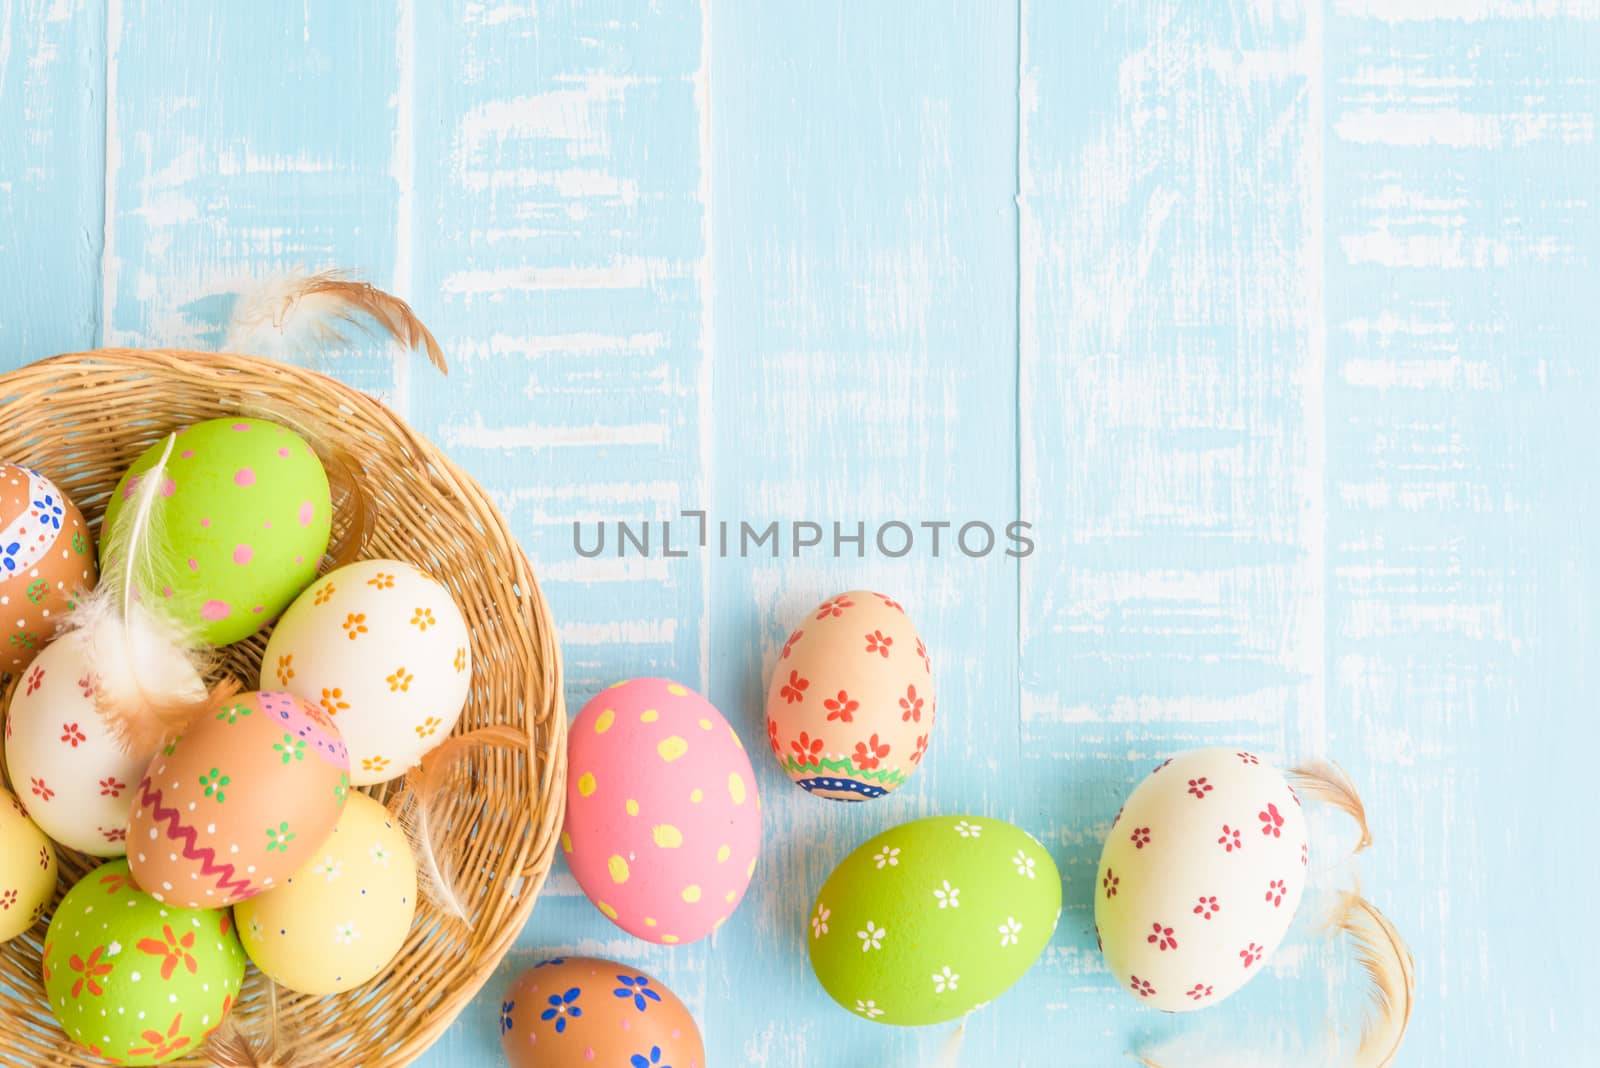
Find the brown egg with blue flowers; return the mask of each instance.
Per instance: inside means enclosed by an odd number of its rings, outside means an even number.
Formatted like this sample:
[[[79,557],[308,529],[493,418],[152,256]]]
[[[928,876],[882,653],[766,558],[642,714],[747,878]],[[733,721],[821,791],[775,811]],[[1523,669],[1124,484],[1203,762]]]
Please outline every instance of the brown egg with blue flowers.
[[[98,573],[89,531],[78,509],[51,480],[34,470],[10,463],[0,463],[0,673],[21,673],[56,632],[79,594],[94,587]]]
[[[656,979],[630,966],[596,957],[555,957],[536,964],[516,977],[502,999],[499,1024],[504,1052],[512,1068],[587,1068],[594,1065],[622,1068],[705,1068],[705,1052],[699,1029],[685,1005]]]

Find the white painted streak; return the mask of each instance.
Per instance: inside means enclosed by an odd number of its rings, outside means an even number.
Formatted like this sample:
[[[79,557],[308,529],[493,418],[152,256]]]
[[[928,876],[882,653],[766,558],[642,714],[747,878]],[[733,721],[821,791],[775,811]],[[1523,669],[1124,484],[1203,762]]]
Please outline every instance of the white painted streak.
[[[1297,537],[1304,549],[1302,575],[1305,587],[1296,624],[1303,683],[1298,710],[1298,745],[1321,752],[1327,747],[1327,513],[1327,416],[1326,193],[1325,28],[1322,4],[1313,2],[1307,9],[1304,74],[1307,84],[1307,123],[1303,164],[1306,187],[1307,234],[1301,272],[1308,310],[1306,354],[1300,384],[1305,460],[1295,479],[1301,514]]]
[[[1038,219],[1031,206],[1037,188],[1029,161],[1031,121],[1038,110],[1038,85],[1030,65],[1030,0],[1020,0],[1019,13],[1017,190],[1016,199],[1018,235],[1018,414],[1019,514],[1024,517],[1034,517],[1038,500],[1038,460],[1035,445],[1031,373],[1038,358],[1038,314],[1036,289],[1030,272],[1039,261],[1041,238]],[[1018,585],[1018,654],[1027,649],[1034,614],[1028,610],[1031,567],[1020,566]],[[1031,696],[1026,687],[1021,687],[1019,707],[1026,720]]]
[[[698,540],[699,528],[696,520],[683,517],[682,485],[675,481],[610,482],[581,479],[572,481],[493,491],[492,496],[504,513],[534,523],[578,522],[588,524],[621,520],[633,522],[672,522],[674,544],[684,546]],[[626,513],[619,514],[619,506],[627,506]]]
[[[394,99],[395,127],[391,172],[397,190],[396,231],[392,291],[404,299],[413,298],[413,257],[415,197],[415,47],[416,29],[414,0],[398,0],[396,35],[396,91]],[[394,350],[392,405],[404,419],[410,415],[413,353],[398,346],[391,346]]]
[[[1391,63],[1380,65],[1359,65],[1354,72],[1343,80],[1349,85],[1377,87],[1393,89],[1463,90],[1472,88],[1474,82],[1470,77],[1430,74],[1414,68]]]
[[[516,168],[465,168],[460,178],[461,188],[473,192],[538,189],[550,190],[563,200],[582,199],[598,199],[615,200],[627,207],[633,207],[638,201],[638,181],[591,168],[569,168],[558,170],[536,167]]]
[[[1498,368],[1486,361],[1462,359],[1459,355],[1443,359],[1350,359],[1342,362],[1340,372],[1342,380],[1348,385],[1382,391],[1397,389],[1421,390],[1428,389],[1477,391],[1506,388],[1506,383]]]
[[[1575,112],[1562,113],[1526,112],[1502,113],[1476,113],[1453,108],[1395,110],[1355,109],[1341,114],[1334,128],[1340,139],[1351,143],[1489,149],[1544,143],[1571,145],[1591,144],[1595,136],[1595,117],[1591,114]]]
[[[632,556],[621,559],[603,556],[592,558],[563,559],[552,563],[542,563],[539,569],[539,582],[546,587],[553,582],[563,581],[585,584],[650,582],[661,584],[670,583],[674,562],[657,556],[647,558]],[[711,570],[703,566],[702,571]],[[702,618],[709,614],[702,612]]]
[[[1102,726],[1111,723],[1149,725],[1172,724],[1214,724],[1235,722],[1261,725],[1276,731],[1283,726],[1286,687],[1270,687],[1255,692],[1214,697],[1187,695],[1167,697],[1139,696],[1118,696],[1108,703],[1086,704],[1065,701],[1052,692],[1043,691],[1031,694],[1024,716],[1024,721],[1054,724],[1089,724]]]
[[[571,646],[640,645],[651,644],[670,645],[674,641],[677,624],[675,619],[609,621],[601,623],[565,623],[558,627],[562,643]]]
[[[490,27],[503,25],[511,22],[535,19],[538,13],[536,5],[532,3],[524,5],[509,3],[491,5],[479,3],[469,3],[463,11],[463,20],[466,24]]]
[[[647,288],[659,281],[680,277],[685,272],[682,266],[669,260],[622,255],[606,265],[588,266],[525,266],[506,268],[457,271],[445,277],[442,289],[447,293],[495,298],[507,291],[528,291],[594,289],[622,290]]]
[[[598,74],[563,76],[557,80],[576,83],[576,87],[506,99],[488,101],[464,113],[458,128],[466,158],[479,150],[491,149],[508,140],[545,138],[570,142],[584,156],[605,156],[609,146],[603,113],[619,106],[627,89],[644,83],[645,79]]]
[[[1403,317],[1386,309],[1373,316],[1348,319],[1339,327],[1353,338],[1365,342],[1373,339],[1385,347],[1398,337],[1414,344],[1421,339],[1428,339],[1431,347],[1455,350],[1453,339],[1455,332],[1453,324],[1446,320],[1427,320]]]
[[[1568,18],[1592,20],[1600,16],[1600,0],[1335,0],[1335,14],[1341,17],[1372,19],[1390,23],[1426,20],[1480,21],[1489,19]]]
[[[559,447],[590,447],[620,445],[664,445],[670,438],[670,428],[664,423],[642,423],[615,425],[559,426],[526,425],[509,427],[485,428],[480,416],[470,425],[445,426],[442,435],[446,444],[459,447],[479,448],[528,449]]]
[[[304,154],[262,155],[249,145],[220,151],[211,159],[207,169],[221,176],[229,177],[248,174],[320,174],[333,172],[336,164],[329,158],[319,158]],[[174,108],[197,103],[193,101],[174,101]]]
[[[117,282],[121,266],[115,243],[115,224],[117,209],[117,184],[121,162],[121,149],[117,110],[119,96],[118,73],[122,26],[122,0],[107,0],[106,18],[104,171],[103,176],[104,196],[101,271],[102,304],[97,345],[105,346],[113,343],[114,335],[112,324],[117,295]]]
[[[517,357],[532,358],[565,355],[602,356],[606,355],[655,356],[666,342],[666,335],[659,332],[638,333],[623,335],[588,332],[528,335],[491,334],[486,341],[472,340],[463,341],[457,353],[461,358],[478,359],[489,357]]]
[[[1514,246],[1508,240],[1464,234],[1455,229],[1446,232],[1424,233],[1398,233],[1380,218],[1367,233],[1340,237],[1340,247],[1350,264],[1371,264],[1394,268],[1424,268],[1447,269],[1505,267],[1518,260]],[[1562,239],[1549,237],[1531,242],[1524,247],[1534,261],[1551,261],[1572,253],[1572,244]]]
[[[712,209],[715,199],[712,150],[710,57],[711,47],[711,0],[702,0],[700,7],[700,64],[694,76],[696,109],[699,122],[699,199],[701,211],[702,252],[696,276],[701,298],[700,353],[696,390],[699,406],[698,507],[711,508],[715,486],[715,446],[714,361],[716,345],[714,310]],[[699,616],[699,692],[710,693],[712,580],[713,568],[701,563],[702,601]]]
[[[6,78],[13,38],[13,20],[16,13],[15,5],[9,4],[0,5],[0,86],[4,86]],[[10,183],[6,183],[5,188],[9,188]]]

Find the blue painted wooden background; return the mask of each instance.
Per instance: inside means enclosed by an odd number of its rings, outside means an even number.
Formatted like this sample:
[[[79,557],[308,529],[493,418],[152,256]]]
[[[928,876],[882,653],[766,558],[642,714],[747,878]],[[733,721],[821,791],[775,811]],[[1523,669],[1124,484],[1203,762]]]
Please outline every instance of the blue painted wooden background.
[[[1090,886],[1100,839],[1126,790],[1164,753],[1216,741],[1246,744],[1286,762],[1328,754],[1364,787],[1378,841],[1362,867],[1364,886],[1409,937],[1419,964],[1419,1003],[1402,1065],[1577,1063],[1600,1044],[1589,908],[1600,881],[1593,826],[1597,495],[1600,5],[1593,0],[1404,0],[943,3],[187,2],[0,0],[0,364],[104,344],[214,347],[238,288],[273,268],[346,266],[411,298],[449,350],[451,378],[377,350],[318,355],[332,371],[387,399],[490,487],[531,555],[560,622],[574,710],[605,682],[649,671],[704,687],[759,750],[764,673],[797,614],[835,590],[871,584],[907,602],[936,660],[942,717],[926,767],[894,798],[853,808],[810,801],[760,759],[769,840],[751,897],[713,941],[673,951],[620,937],[558,868],[515,954],[424,1065],[477,1067],[495,1057],[497,988],[544,951],[577,948],[634,961],[663,977],[700,1016],[715,1066],[918,1064],[938,1054],[949,1030],[891,1031],[853,1018],[826,1001],[803,962],[805,905],[833,863],[874,829],[930,812],[978,811],[1020,822],[1047,842],[1065,875],[1067,907],[1052,948],[1021,986],[968,1022],[965,1065],[1113,1065],[1134,1044],[1187,1031],[1238,1037],[1295,1018],[1312,1035],[1354,1004],[1346,953],[1302,931],[1258,983],[1212,1014],[1170,1019],[1144,1011],[1109,981],[1094,951]],[[583,560],[572,551],[571,520],[664,520],[696,507],[727,520],[1029,520],[1039,549],[1031,558],[933,556]]]

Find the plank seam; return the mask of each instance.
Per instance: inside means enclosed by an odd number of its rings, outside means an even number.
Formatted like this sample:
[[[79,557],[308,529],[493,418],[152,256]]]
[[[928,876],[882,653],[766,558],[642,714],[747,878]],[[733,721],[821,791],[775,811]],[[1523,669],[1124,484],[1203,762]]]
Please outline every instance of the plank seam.
[[[94,347],[102,347],[109,343],[110,326],[116,293],[113,277],[115,266],[115,173],[120,165],[120,148],[114,110],[118,90],[116,52],[120,37],[122,14],[121,0],[108,0],[101,28],[102,63],[99,89],[102,115],[101,224],[98,244],[91,239],[90,257],[98,263],[98,290],[92,303],[91,322]]]

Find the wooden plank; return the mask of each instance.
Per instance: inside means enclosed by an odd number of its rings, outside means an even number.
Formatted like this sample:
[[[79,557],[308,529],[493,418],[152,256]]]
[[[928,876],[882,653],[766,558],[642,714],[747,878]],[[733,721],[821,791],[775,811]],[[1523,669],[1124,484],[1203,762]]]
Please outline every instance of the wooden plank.
[[[1110,1064],[1141,1040],[1184,1029],[1280,1018],[1295,1003],[1289,986],[1261,979],[1202,1022],[1156,1017],[1111,985],[1095,945],[1092,882],[1106,831],[1129,790],[1168,754],[1207,745],[1240,744],[1277,761],[1318,749],[1324,732],[1324,612],[1319,74],[1320,19],[1289,4],[1073,5],[1024,2],[1022,31],[1020,332],[1022,508],[1039,526],[1040,552],[1021,569],[1022,761],[1008,773],[1025,793],[1047,798],[1067,882],[1067,907],[1038,985],[1050,992],[1033,1027],[1075,1038],[1024,1063]],[[1284,954],[1273,971],[1297,972],[1297,955]]]
[[[787,533],[779,560],[757,553],[712,562],[712,696],[754,745],[770,837],[752,892],[709,956],[705,1026],[717,1036],[712,1064],[933,1063],[952,1027],[893,1030],[856,1018],[827,999],[807,966],[805,918],[823,879],[854,845],[885,827],[934,812],[980,811],[1048,835],[1050,801],[1011,785],[1017,758],[1015,648],[1017,561],[998,551],[978,559],[960,554],[947,531],[937,559],[922,521],[1005,523],[1015,518],[1015,12],[998,5],[837,2],[799,5],[717,4],[710,16],[711,238],[715,513],[729,523],[809,520],[823,525],[827,544],[794,558]],[[938,719],[927,762],[897,794],[858,806],[823,802],[794,788],[763,748],[765,683],[795,622],[825,597],[864,585],[902,599],[928,646],[938,689]],[[1043,976],[1032,976],[1006,1000],[968,1021],[964,1063],[1018,1065],[1030,1045],[1028,1014],[1047,997]],[[908,556],[888,560],[872,543],[879,524],[895,519],[913,526],[918,539]],[[867,524],[865,558],[832,555],[832,523]]]
[[[453,362],[446,382],[412,378],[410,409],[415,425],[470,469],[491,492],[529,554],[559,625],[572,713],[606,684],[636,675],[668,675],[705,689],[705,560],[663,558],[656,530],[652,556],[615,556],[615,522],[656,523],[709,504],[705,443],[708,421],[702,132],[705,123],[701,10],[694,4],[415,5],[410,72],[414,185],[408,270],[415,293]],[[722,967],[699,946],[673,951],[627,938],[593,909],[559,859],[530,924],[482,994],[419,1065],[491,1064],[499,1060],[498,998],[517,971],[558,952],[582,952],[637,964],[659,977],[705,1020],[718,1014],[707,979]],[[610,526],[607,554],[586,560],[574,550],[573,522]],[[724,1047],[713,1063],[739,1063]]]
[[[205,9],[136,0],[109,0],[103,317],[106,344],[210,349],[220,345],[234,295],[255,279],[289,269],[343,267],[376,281],[388,282],[395,262],[398,189],[390,165],[396,133],[396,15],[392,5],[375,1],[310,6],[282,0]],[[394,396],[394,358],[379,345],[362,345],[344,351],[312,354],[304,361],[384,398]]]
[[[98,335],[100,303],[99,262],[103,223],[102,192],[104,102],[104,11],[95,3],[28,2],[0,2],[0,217],[0,274],[6,281],[0,303],[0,366],[12,368],[55,353],[92,348]]]
[[[1600,862],[1572,836],[1571,815],[1590,808],[1587,738],[1599,691],[1588,661],[1596,632],[1595,469],[1600,373],[1594,350],[1600,219],[1595,210],[1600,4],[1377,4],[1342,0],[1330,22],[1327,79],[1328,550],[1330,743],[1367,787],[1377,840],[1367,883],[1412,941],[1424,987],[1404,1059],[1419,1064],[1581,1063],[1600,1045],[1600,1024],[1575,1006],[1594,981],[1584,955],[1568,951],[1576,905],[1600,883]]]

